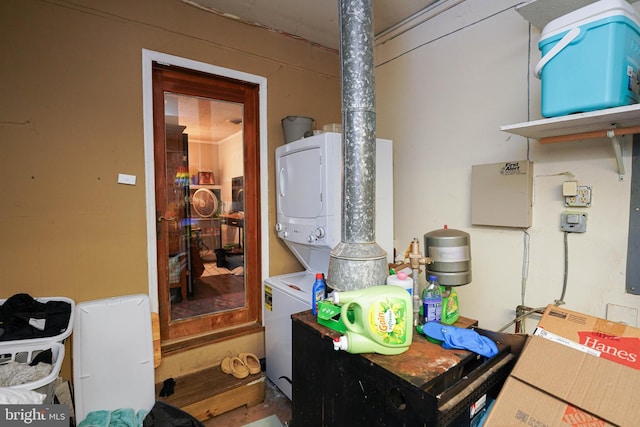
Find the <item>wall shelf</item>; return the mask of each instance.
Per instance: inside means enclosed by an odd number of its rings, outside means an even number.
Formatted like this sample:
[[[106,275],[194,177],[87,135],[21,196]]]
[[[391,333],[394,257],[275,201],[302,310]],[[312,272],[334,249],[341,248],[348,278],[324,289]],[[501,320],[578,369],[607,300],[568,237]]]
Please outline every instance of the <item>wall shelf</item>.
[[[549,139],[556,137],[563,137],[567,140],[585,139],[583,134],[587,133],[617,129],[640,127],[640,104],[618,107],[602,110],[544,119],[516,124],[501,126],[500,130],[510,133],[538,140],[542,143],[561,142]],[[608,135],[591,136],[591,138],[600,137]]]
[[[624,106],[584,113],[579,113],[565,116],[550,118],[510,125],[501,126],[499,130],[529,138],[537,139],[541,144],[599,138],[610,138],[613,146],[618,168],[619,177],[622,181],[625,173],[622,157],[622,148],[619,138],[625,135],[640,133],[640,104]]]
[[[540,31],[552,20],[595,2],[597,0],[566,0],[562,1],[554,0],[533,0],[516,7],[516,11],[527,21]],[[630,3],[634,3],[639,0],[626,0]]]
[[[541,31],[550,21],[594,2],[596,0],[572,0],[568,1],[546,0],[534,0],[520,6],[516,7],[516,11],[535,27]]]

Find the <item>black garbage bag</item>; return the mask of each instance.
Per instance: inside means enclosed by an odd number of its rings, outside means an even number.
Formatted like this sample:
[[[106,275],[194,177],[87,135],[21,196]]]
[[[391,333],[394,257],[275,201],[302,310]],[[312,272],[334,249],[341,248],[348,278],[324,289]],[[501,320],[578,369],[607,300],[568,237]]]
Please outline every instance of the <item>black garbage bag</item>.
[[[161,401],[156,401],[154,405],[143,421],[143,427],[204,427],[204,424],[186,412],[180,409]]]

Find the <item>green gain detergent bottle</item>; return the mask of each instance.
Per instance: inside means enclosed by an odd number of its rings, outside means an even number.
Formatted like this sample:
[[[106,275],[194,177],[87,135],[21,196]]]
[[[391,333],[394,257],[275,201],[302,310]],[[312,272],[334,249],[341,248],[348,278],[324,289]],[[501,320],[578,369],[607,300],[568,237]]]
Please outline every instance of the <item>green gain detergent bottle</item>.
[[[350,353],[367,353],[374,352],[386,355],[393,355],[402,353],[407,350],[411,343],[413,335],[412,324],[412,298],[403,287],[382,285],[357,290],[341,292],[335,291],[332,297],[334,304],[341,304],[341,318],[347,330],[343,336],[334,340],[334,350],[344,350]]]

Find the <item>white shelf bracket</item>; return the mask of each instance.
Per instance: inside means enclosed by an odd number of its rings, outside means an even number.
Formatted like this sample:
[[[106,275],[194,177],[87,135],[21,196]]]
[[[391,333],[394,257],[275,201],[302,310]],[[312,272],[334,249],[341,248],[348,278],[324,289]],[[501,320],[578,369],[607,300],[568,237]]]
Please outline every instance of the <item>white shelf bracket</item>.
[[[611,139],[612,143],[617,164],[619,177],[619,181],[624,181],[625,170],[623,157],[624,153],[624,144],[619,140],[625,136],[617,136],[614,130],[607,131],[607,136]]]

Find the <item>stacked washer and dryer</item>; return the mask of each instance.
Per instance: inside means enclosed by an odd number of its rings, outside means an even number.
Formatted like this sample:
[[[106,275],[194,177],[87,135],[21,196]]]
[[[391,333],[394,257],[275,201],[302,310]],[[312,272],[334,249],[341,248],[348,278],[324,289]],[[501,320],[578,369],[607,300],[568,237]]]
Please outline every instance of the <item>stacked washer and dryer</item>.
[[[276,149],[277,233],[303,266],[303,271],[265,278],[263,308],[264,312],[266,369],[268,378],[290,399],[292,398],[292,351],[291,314],[311,309],[311,291],[317,272],[327,275],[331,250],[341,242],[343,167],[342,133],[327,132],[288,143]],[[391,140],[377,139],[376,147],[376,241],[387,253],[387,262],[393,262],[393,197],[392,144]]]

